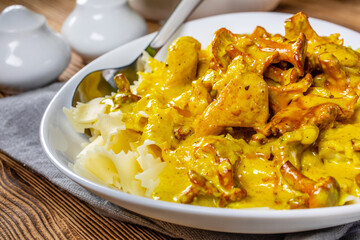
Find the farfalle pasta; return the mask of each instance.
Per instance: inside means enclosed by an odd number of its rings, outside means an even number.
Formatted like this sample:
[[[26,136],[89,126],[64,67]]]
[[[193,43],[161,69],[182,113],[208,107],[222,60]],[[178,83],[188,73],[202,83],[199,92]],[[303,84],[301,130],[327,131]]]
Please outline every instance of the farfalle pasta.
[[[163,63],[151,57],[147,62],[148,71],[139,73],[139,81],[131,85],[121,73],[114,78],[119,90],[110,96],[94,99],[87,103],[78,103],[77,107],[63,110],[76,131],[91,133],[90,141],[79,154],[73,168],[82,175],[92,180],[122,191],[159,200],[213,207],[244,208],[265,207],[275,209],[313,208],[335,206],[357,202],[360,195],[360,116],[359,112],[360,54],[349,47],[345,47],[339,35],[319,36],[310,25],[305,13],[299,13],[285,21],[285,35],[268,33],[264,28],[258,27],[250,34],[239,34],[223,28],[215,32],[213,40],[207,48],[203,49],[198,41],[191,37],[180,37],[169,46],[167,58]]]

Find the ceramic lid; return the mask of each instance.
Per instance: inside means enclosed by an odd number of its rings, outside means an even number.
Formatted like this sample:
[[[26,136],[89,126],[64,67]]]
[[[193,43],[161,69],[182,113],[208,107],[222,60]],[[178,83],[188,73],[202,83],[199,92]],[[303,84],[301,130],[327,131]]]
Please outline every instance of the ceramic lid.
[[[27,8],[23,6],[19,5],[13,5],[4,9],[0,16],[0,32],[20,32],[29,31],[37,28],[44,24],[46,21],[45,17],[39,14],[35,13],[31,11]]]

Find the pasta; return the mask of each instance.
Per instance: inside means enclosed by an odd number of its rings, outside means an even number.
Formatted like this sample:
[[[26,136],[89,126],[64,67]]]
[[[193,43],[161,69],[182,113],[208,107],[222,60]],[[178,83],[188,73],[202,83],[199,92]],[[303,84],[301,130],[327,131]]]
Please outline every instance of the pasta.
[[[74,168],[78,173],[92,180],[128,193],[160,200],[214,207],[243,208],[265,207],[275,209],[311,208],[335,206],[358,202],[360,195],[360,114],[358,101],[360,92],[360,54],[349,47],[345,47],[339,35],[319,36],[310,25],[306,15],[300,12],[285,21],[285,35],[268,33],[264,28],[258,27],[250,34],[236,34],[223,27],[215,32],[213,40],[205,50],[197,40],[188,36],[178,38],[169,46],[167,59],[164,63],[150,57],[147,62],[149,71],[139,72],[139,81],[131,85],[121,73],[114,78],[119,90],[110,96],[94,99],[87,103],[80,103],[74,108],[63,110],[77,132],[91,131],[90,143],[86,145],[75,161]]]

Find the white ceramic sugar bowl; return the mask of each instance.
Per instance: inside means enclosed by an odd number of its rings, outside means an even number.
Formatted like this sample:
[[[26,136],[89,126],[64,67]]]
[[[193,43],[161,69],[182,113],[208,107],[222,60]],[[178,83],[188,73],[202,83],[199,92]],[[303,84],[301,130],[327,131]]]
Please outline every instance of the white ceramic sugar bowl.
[[[69,46],[61,36],[50,29],[44,16],[33,12],[21,5],[14,5],[6,8],[0,15],[0,85],[11,89],[28,90],[42,86],[54,80],[64,71],[70,60],[71,50]]]
[[[67,18],[63,25],[62,32],[63,35],[70,44],[73,50],[83,57],[86,62],[88,62],[101,55],[125,43],[135,39],[147,33],[147,26],[144,19],[129,7],[126,0],[77,0],[75,9]]]

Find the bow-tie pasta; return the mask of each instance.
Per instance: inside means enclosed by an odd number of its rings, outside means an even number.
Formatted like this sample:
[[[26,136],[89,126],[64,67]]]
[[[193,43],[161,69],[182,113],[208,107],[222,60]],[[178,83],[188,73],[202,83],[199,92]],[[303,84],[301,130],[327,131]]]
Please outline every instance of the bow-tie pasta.
[[[213,40],[209,46],[203,49],[197,40],[188,36],[179,38],[169,46],[166,61],[162,62],[150,57],[147,62],[148,71],[139,72],[139,81],[130,85],[125,76],[121,74],[114,77],[119,89],[110,96],[94,99],[87,103],[80,103],[74,108],[63,110],[76,131],[91,135],[90,141],[79,154],[73,168],[82,175],[92,180],[122,191],[159,200],[214,207],[243,208],[265,207],[275,209],[314,208],[343,205],[357,202],[360,195],[360,115],[358,102],[360,91],[360,53],[344,46],[340,35],[320,36],[313,30],[305,13],[299,13],[285,21],[285,35],[271,34],[261,27],[256,27],[252,33],[234,33],[224,27],[215,32]]]

